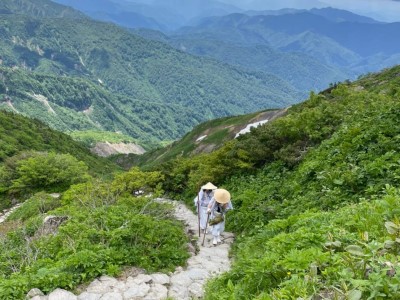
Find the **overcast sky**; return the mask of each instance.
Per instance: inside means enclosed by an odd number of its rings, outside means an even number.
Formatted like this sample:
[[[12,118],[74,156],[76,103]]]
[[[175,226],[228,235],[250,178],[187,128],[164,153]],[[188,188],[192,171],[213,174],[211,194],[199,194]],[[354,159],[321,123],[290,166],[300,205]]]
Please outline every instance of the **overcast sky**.
[[[307,8],[331,6],[337,8],[349,10],[353,12],[369,16],[382,21],[400,21],[400,1],[388,0],[218,0],[221,2],[230,3],[245,9],[262,9],[266,10],[271,9],[277,9],[289,7],[298,8]]]

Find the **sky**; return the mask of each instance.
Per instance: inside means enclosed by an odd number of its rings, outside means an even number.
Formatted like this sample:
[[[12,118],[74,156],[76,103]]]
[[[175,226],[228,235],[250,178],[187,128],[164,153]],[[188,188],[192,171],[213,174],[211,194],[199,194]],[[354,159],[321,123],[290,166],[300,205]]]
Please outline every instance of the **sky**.
[[[369,16],[381,21],[394,22],[400,22],[400,0],[386,0],[218,0],[221,2],[232,4],[244,9],[252,9],[263,10],[287,8],[287,7],[294,8],[302,8],[325,7],[329,6],[354,12],[363,15]]]

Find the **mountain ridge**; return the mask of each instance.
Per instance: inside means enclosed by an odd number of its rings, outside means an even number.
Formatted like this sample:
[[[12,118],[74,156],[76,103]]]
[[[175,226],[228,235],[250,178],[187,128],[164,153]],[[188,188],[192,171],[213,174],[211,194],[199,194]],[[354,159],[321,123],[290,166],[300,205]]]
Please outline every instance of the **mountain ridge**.
[[[89,81],[110,93],[107,97],[113,99],[114,107],[123,119],[136,118],[141,114],[145,118],[154,120],[151,125],[163,130],[158,132],[150,128],[150,124],[144,120],[140,122],[139,131],[130,125],[126,128],[134,138],[142,138],[136,133],[147,131],[154,136],[152,143],[178,138],[199,122],[211,118],[253,111],[269,107],[281,107],[300,100],[305,94],[299,92],[288,83],[275,76],[253,71],[248,71],[206,58],[198,58],[184,53],[162,43],[146,40],[115,25],[93,21],[87,18],[79,19],[37,19],[19,15],[3,15],[0,48],[3,49],[2,60],[3,66],[26,69],[25,75],[40,73],[46,73],[52,76],[77,76]],[[121,131],[112,129],[113,123],[112,118],[105,125],[109,131]],[[52,92],[52,86],[39,88]],[[48,98],[53,92],[40,93]],[[149,140],[149,134],[141,139]],[[42,121],[47,117],[41,115]],[[35,91],[25,90],[30,93]]]
[[[347,21],[337,22],[320,14],[316,14],[309,11],[301,11],[297,13],[288,13],[280,15],[262,15],[250,16],[239,13],[221,17],[211,17],[206,19],[194,26],[182,28],[175,32],[175,36],[188,36],[220,40],[235,44],[262,44],[286,52],[297,51],[329,65],[347,69],[352,73],[356,75],[371,71],[376,71],[385,67],[391,67],[389,61],[395,60],[400,51],[400,45],[394,37],[396,32],[400,29],[400,23],[364,22],[353,22]],[[294,40],[298,40],[296,44],[292,44]],[[361,62],[365,62],[363,68]]]

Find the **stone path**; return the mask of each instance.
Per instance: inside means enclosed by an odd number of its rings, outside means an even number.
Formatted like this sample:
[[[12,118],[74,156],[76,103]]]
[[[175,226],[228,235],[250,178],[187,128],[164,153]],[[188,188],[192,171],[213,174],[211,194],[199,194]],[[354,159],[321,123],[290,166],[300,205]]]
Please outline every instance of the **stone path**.
[[[31,290],[27,297],[36,300],[129,300],[138,299],[155,300],[172,299],[179,300],[202,299],[206,280],[230,269],[230,261],[228,255],[229,249],[234,237],[233,234],[225,232],[222,236],[222,243],[216,246],[211,245],[212,237],[210,234],[206,235],[204,246],[200,246],[204,235],[196,242],[198,250],[196,252],[193,246],[187,248],[192,248],[192,257],[189,259],[185,268],[179,267],[173,273],[167,274],[155,273],[157,274],[138,274],[135,276],[130,276],[125,279],[118,279],[106,276],[103,276],[91,282],[84,292],[79,295],[75,295],[65,290],[57,289],[45,297],[38,289]],[[185,205],[172,201],[161,199],[157,201],[173,203],[175,210],[175,214],[177,218],[185,223],[187,232],[198,234],[198,224],[197,216],[192,213]]]
[[[8,217],[8,216],[12,214],[13,210],[14,211],[22,205],[23,204],[18,204],[13,207],[9,209],[3,210],[5,211],[0,212],[0,224],[4,222],[5,222],[5,221]]]

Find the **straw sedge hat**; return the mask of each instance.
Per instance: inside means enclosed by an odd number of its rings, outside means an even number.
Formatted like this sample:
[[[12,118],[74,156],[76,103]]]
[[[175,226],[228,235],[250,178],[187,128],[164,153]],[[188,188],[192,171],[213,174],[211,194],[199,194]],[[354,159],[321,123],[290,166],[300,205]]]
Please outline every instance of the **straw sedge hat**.
[[[231,198],[231,196],[229,192],[227,190],[223,189],[216,189],[214,192],[214,197],[217,202],[221,204],[224,204],[229,202]]]
[[[210,182],[209,181],[206,185],[202,186],[202,188],[200,189],[205,190],[214,190],[218,188]]]

